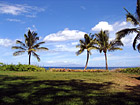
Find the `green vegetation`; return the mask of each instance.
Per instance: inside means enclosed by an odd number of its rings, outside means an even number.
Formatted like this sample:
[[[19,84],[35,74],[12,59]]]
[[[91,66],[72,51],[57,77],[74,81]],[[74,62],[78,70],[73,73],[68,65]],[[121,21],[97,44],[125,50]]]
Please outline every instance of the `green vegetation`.
[[[134,74],[132,73],[136,74],[140,74],[140,67],[135,67],[137,68],[130,68],[122,69],[118,72],[127,73],[131,73]]]
[[[59,68],[55,69],[57,68],[53,68],[49,69],[49,71],[56,72],[109,72],[103,69],[86,69],[88,70],[77,69],[73,70],[75,69],[71,69]]]
[[[43,68],[37,66],[31,65],[21,65],[23,64],[14,65],[12,64],[8,65],[1,63],[0,66],[0,71],[47,71],[45,70],[47,69]]]
[[[109,43],[109,35],[107,30],[105,31],[101,30],[98,34],[91,35],[90,33],[90,35],[86,34],[84,36],[84,40],[79,40],[80,44],[75,47],[77,47],[81,49],[77,51],[76,54],[78,55],[82,53],[86,48],[87,52],[87,59],[86,64],[84,70],[86,70],[88,64],[89,56],[91,53],[90,51],[93,49],[99,50],[101,52],[99,53],[104,52],[106,65],[106,70],[108,70],[107,57],[107,51],[110,51],[121,50],[123,49],[118,47],[124,44],[121,43],[123,42],[116,40],[118,41],[110,41]]]
[[[123,50],[117,46],[123,45],[122,44],[120,39],[124,37],[128,34],[134,32],[138,33],[134,40],[133,47],[136,51],[136,45],[139,52],[140,50],[140,44],[137,45],[137,42],[140,37],[140,29],[136,27],[131,29],[124,29],[118,32],[117,33],[117,37],[115,41],[109,42],[109,37],[106,31],[101,31],[97,34],[91,36],[87,34],[84,35],[84,40],[79,40],[80,44],[75,47],[81,48],[76,53],[77,55],[81,54],[85,50],[87,50],[87,59],[86,64],[84,70],[77,70],[53,69],[46,71],[47,69],[36,66],[30,65],[31,54],[37,58],[39,62],[40,60],[39,56],[35,52],[38,50],[48,50],[48,48],[39,46],[46,42],[42,42],[36,43],[39,38],[35,32],[28,31],[28,35],[24,34],[25,40],[25,44],[17,39],[16,43],[21,45],[19,46],[13,46],[12,49],[19,49],[12,55],[16,56],[21,54],[27,51],[29,56],[29,65],[21,65],[23,64],[13,65],[14,64],[7,65],[0,62],[0,105],[140,105],[140,68],[132,68],[120,69],[112,71],[100,70],[86,70],[88,63],[90,52],[92,49],[96,49],[105,54],[106,68],[108,70],[107,57],[107,51]],[[135,26],[140,25],[139,21],[140,19],[140,4],[139,0],[137,2],[137,13],[138,19],[136,18],[125,9],[127,12],[127,21],[131,21]],[[42,72],[36,72],[38,71],[44,71]]]
[[[84,52],[85,48],[87,51],[87,57],[86,64],[84,70],[86,70],[88,64],[89,56],[91,53],[90,51],[93,49],[96,49],[96,46],[94,46],[95,42],[95,38],[93,41],[93,39],[90,35],[86,34],[84,36],[84,40],[79,40],[80,44],[75,47],[79,48],[81,49],[77,51],[76,54],[77,55],[82,54],[80,53]]]
[[[106,72],[97,73],[81,72],[26,72],[6,71],[0,71],[0,104],[3,105],[139,105],[140,103],[140,93],[139,88],[140,84],[139,79],[140,75],[126,74],[122,73]]]
[[[106,64],[105,62],[106,66],[106,70],[108,70],[107,57],[107,51],[113,51],[117,50],[121,50],[123,49],[118,47],[123,44],[122,43],[121,41],[113,41],[109,42],[109,34],[107,30],[105,31],[101,30],[99,33],[95,34],[95,38],[97,42],[97,49],[101,52],[99,53],[103,52],[105,56],[105,60]]]
[[[136,13],[135,15],[132,15],[128,10],[124,8],[126,10],[127,14],[126,15],[126,19],[127,21],[133,23],[131,24],[135,26],[135,28],[129,28],[123,29],[117,32],[116,34],[117,36],[116,35],[116,40],[120,40],[127,35],[128,35],[135,32],[137,34],[135,38],[134,37],[133,45],[133,49],[136,50],[136,44],[137,46],[137,48],[140,53],[140,42],[138,45],[137,42],[138,44],[138,40],[140,40],[140,28],[139,30],[140,26],[140,0],[137,0],[137,4]]]
[[[39,40],[39,37],[37,37],[37,33],[33,32],[35,31],[31,32],[29,29],[27,36],[26,34],[24,34],[25,40],[25,44],[22,42],[18,40],[15,42],[18,44],[20,44],[20,46],[13,46],[12,49],[18,49],[19,51],[14,52],[13,55],[16,56],[26,52],[27,50],[29,57],[29,64],[30,66],[31,54],[33,54],[33,56],[37,58],[38,61],[40,61],[39,55],[35,53],[36,51],[41,50],[48,50],[48,48],[44,47],[40,47],[40,45],[45,43],[46,42],[41,42],[37,43],[37,40]]]

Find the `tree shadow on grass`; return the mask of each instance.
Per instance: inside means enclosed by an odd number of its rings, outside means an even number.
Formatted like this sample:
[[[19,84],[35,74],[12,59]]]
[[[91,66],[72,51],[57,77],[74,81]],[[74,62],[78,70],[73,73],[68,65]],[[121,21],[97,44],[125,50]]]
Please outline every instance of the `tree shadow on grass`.
[[[82,80],[46,80],[40,81],[42,80],[36,80],[32,77],[16,77],[4,76],[0,76],[0,105],[138,105],[140,104],[139,99],[140,101],[140,98],[133,95],[134,94],[129,95],[126,93],[110,93],[107,91],[113,83],[112,82],[96,83],[87,83]]]
[[[140,80],[140,77],[136,77],[137,80]]]

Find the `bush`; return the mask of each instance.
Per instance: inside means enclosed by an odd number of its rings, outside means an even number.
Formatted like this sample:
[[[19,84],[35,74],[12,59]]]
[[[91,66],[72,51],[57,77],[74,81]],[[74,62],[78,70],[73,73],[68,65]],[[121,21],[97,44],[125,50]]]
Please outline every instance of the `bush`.
[[[87,68],[87,70],[75,69],[77,70],[69,69],[61,68],[55,69],[57,68],[52,68],[48,71],[57,72],[108,72],[108,70],[97,69],[93,69],[89,70]]]
[[[135,67],[137,68],[128,68],[120,70],[119,72],[126,73],[131,73],[140,74],[140,67]]]
[[[46,69],[45,68],[37,67],[39,66],[29,65],[21,65],[23,64],[14,65],[12,64],[8,65],[1,63],[0,66],[0,71],[44,71],[45,73]]]

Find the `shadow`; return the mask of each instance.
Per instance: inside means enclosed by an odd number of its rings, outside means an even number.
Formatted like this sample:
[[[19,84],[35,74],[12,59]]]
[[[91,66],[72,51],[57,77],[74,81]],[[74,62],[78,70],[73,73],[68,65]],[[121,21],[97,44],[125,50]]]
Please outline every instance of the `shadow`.
[[[130,93],[133,94],[134,94],[140,97],[140,85],[136,85],[138,86],[127,86],[127,90],[130,90]]]
[[[140,80],[140,77],[136,77],[137,80]]]
[[[120,93],[122,92],[116,93],[111,93],[107,91],[113,83],[112,82],[96,83],[86,83],[85,81],[81,80],[73,79],[75,80],[37,80],[32,77],[16,77],[4,76],[0,76],[0,105],[138,105],[140,104],[139,99],[140,101],[140,98],[130,93]]]
[[[134,79],[140,80],[140,77],[132,77],[130,78],[136,78]]]

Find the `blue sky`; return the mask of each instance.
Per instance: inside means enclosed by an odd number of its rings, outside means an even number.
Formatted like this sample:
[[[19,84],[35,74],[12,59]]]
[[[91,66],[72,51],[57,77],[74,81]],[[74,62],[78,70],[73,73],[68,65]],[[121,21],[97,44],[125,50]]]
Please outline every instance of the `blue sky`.
[[[79,49],[75,47],[78,43],[78,40],[83,38],[85,33],[98,33],[101,29],[105,30],[109,30],[110,34],[110,40],[115,38],[115,33],[119,30],[128,27],[133,27],[131,24],[126,22],[125,17],[126,12],[124,11],[123,7],[127,8],[131,13],[135,13],[136,7],[136,0],[103,0],[40,0],[1,0],[0,3],[0,62],[8,64],[18,64],[16,63],[28,64],[28,57],[27,53],[20,56],[14,56],[12,55],[15,50],[11,50],[11,46],[16,45],[15,42],[17,39],[23,41],[24,41],[24,34],[30,29],[33,31],[37,32],[39,37],[40,37],[40,41],[47,41],[43,46],[48,47],[50,51],[40,52],[37,53],[40,55],[41,60],[39,63],[33,56],[30,63],[42,66],[84,66],[86,61],[86,51],[77,57],[75,53]],[[135,35],[136,34],[132,34],[123,39],[122,40],[124,44],[123,51],[108,52],[108,63],[110,67],[131,66],[140,66],[140,54],[136,51],[133,50],[132,46],[132,42]],[[100,54],[97,50],[93,50],[89,60],[89,65],[87,66],[94,67],[105,67],[104,54],[102,53]]]

